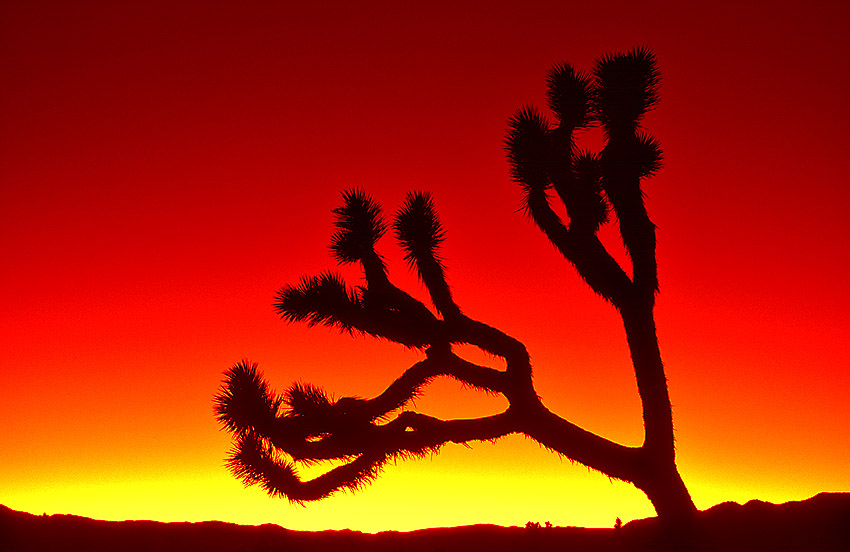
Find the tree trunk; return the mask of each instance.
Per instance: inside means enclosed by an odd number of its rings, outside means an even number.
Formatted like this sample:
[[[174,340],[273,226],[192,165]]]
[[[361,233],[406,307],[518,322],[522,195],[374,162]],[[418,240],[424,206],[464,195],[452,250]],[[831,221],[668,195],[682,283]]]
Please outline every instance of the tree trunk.
[[[679,473],[674,463],[663,468],[659,466],[657,459],[647,458],[645,465],[648,473],[646,479],[635,481],[635,485],[645,493],[653,505],[660,520],[666,523],[674,525],[689,525],[695,517],[697,510]]]
[[[636,306],[632,305],[620,309],[634,366],[639,393],[642,401],[645,438],[641,452],[643,465],[635,485],[646,493],[655,508],[660,519],[676,523],[693,519],[697,510],[678,472],[675,462],[675,447],[672,418],[672,410],[667,387],[667,383],[656,335],[656,330],[651,302]]]

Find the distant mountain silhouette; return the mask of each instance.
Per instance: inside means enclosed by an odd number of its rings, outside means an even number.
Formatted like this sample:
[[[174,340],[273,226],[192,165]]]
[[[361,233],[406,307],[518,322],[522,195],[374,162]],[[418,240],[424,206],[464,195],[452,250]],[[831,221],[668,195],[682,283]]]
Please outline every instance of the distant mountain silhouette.
[[[673,549],[661,532],[656,518],[636,520],[617,530],[568,527],[507,527],[480,525],[401,532],[390,531],[372,534],[348,530],[313,532],[287,530],[276,525],[244,526],[214,521],[167,523],[148,521],[103,521],[71,515],[32,515],[0,506],[0,549],[4,552],[67,552],[134,551],[184,552],[347,551],[464,551],[485,550],[494,552],[537,550],[593,551],[604,552],[661,550]],[[847,552],[850,548],[850,493],[821,493],[808,500],[777,505],[755,500],[743,505],[727,502],[698,513],[699,523],[692,542],[696,550],[739,551],[798,551]]]

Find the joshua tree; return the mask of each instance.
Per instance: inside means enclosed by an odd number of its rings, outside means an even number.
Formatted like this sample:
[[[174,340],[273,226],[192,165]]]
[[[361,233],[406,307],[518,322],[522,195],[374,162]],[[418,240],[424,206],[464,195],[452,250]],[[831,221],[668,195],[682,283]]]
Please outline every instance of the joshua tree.
[[[645,47],[601,57],[589,76],[566,64],[556,65],[548,75],[548,103],[556,119],[553,125],[535,108],[521,108],[510,120],[505,142],[514,180],[519,183],[525,212],[598,296],[612,304],[622,317],[642,405],[645,439],[640,447],[623,446],[581,428],[549,411],[535,393],[528,351],[520,341],[465,314],[456,303],[446,279],[441,254],[444,232],[430,194],[412,191],[391,221],[394,237],[429,292],[433,310],[389,282],[387,266],[375,247],[389,228],[380,206],[360,188],[343,192],[343,205],[334,210],[336,231],[331,239],[330,253],[341,264],[360,264],[366,284],[351,288],[333,271],[306,278],[277,292],[275,308],[285,321],[331,326],[349,334],[367,334],[424,351],[424,359],[410,367],[381,394],[371,399],[348,397],[333,400],[314,385],[293,383],[282,395],[273,393],[255,365],[244,361],[229,369],[214,405],[217,418],[234,436],[234,447],[227,461],[232,472],[247,484],[258,484],[270,494],[298,502],[320,499],[339,489],[357,489],[375,477],[390,458],[426,455],[445,444],[494,439],[513,433],[523,433],[551,450],[644,490],[662,520],[689,520],[696,510],[676,467],[671,406],[657,340],[653,311],[657,288],[655,230],[644,205],[640,182],[660,168],[661,152],[658,142],[639,128],[643,115],[657,104],[660,78],[654,54]],[[499,414],[473,419],[440,420],[405,408],[432,378],[450,376],[469,386],[505,396],[510,406]],[[615,218],[631,265],[630,274],[612,257],[596,235],[601,225]],[[470,344],[505,360],[505,371],[467,362],[452,349],[454,344]],[[599,155],[578,150],[574,133],[600,123],[607,141]],[[300,480],[293,465],[332,459],[343,462],[316,479]],[[565,205],[568,222],[561,219],[550,204],[558,199]]]

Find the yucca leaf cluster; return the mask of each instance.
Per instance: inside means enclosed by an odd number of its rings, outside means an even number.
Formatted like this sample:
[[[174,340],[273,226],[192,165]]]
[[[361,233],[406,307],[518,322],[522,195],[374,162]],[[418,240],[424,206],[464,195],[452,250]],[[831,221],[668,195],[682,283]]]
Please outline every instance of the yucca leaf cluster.
[[[343,205],[334,209],[336,230],[331,239],[330,253],[340,264],[361,263],[366,285],[348,287],[340,274],[331,271],[315,276],[303,277],[298,284],[285,286],[277,293],[274,306],[283,319],[293,322],[303,321],[310,325],[321,324],[351,333],[357,332],[388,339],[411,347],[426,347],[441,339],[438,318],[423,304],[389,282],[384,260],[377,250],[377,244],[388,228],[381,206],[362,189],[354,188],[343,193]],[[426,285],[437,311],[443,314],[457,312],[457,307],[453,303],[440,253],[444,232],[431,196],[426,192],[410,192],[392,220],[392,229],[406,261]]]
[[[378,455],[335,472],[336,485],[305,485],[299,478],[295,462],[313,463],[317,460],[355,456],[356,452],[345,447],[336,448],[333,455],[317,455],[310,451],[309,443],[329,436],[356,433],[355,426],[378,427],[371,423],[375,417],[362,407],[364,401],[353,397],[332,400],[323,390],[310,384],[295,382],[279,395],[271,389],[255,365],[243,360],[227,370],[223,384],[214,399],[214,413],[222,426],[233,434],[233,447],[225,462],[230,471],[247,485],[257,485],[273,496],[287,497],[294,502],[317,499],[329,493],[331,488],[356,488],[375,476],[380,466],[390,455],[386,454]]]
[[[595,290],[610,300],[615,301],[606,290],[612,286],[606,281],[620,276],[602,274],[593,263],[599,249],[594,237],[601,225],[616,217],[627,253],[632,261],[633,285],[650,298],[657,288],[654,227],[646,213],[641,181],[656,172],[661,166],[662,154],[659,142],[640,127],[643,116],[657,105],[660,76],[654,53],[644,46],[625,53],[614,53],[598,58],[591,73],[585,73],[566,63],[556,65],[549,73],[546,80],[548,106],[554,116],[554,122],[534,107],[524,107],[510,118],[505,142],[512,175],[523,191],[523,209],[547,235]],[[578,133],[595,125],[601,126],[607,141],[599,154],[581,150],[577,144]],[[551,206],[553,193],[563,203],[568,220],[564,222]]]

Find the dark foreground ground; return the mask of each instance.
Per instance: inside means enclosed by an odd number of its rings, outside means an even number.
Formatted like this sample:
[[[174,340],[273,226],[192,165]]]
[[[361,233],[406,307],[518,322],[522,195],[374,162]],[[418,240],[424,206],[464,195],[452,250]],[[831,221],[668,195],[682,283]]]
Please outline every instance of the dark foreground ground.
[[[107,522],[71,515],[34,516],[0,506],[0,552],[121,551],[283,552],[436,551],[490,552],[535,550],[582,551],[638,551],[684,549],[728,551],[823,551],[850,552],[850,493],[822,493],[808,500],[777,505],[754,500],[743,506],[736,503],[723,503],[700,513],[699,525],[682,541],[670,542],[670,536],[661,531],[655,519],[635,520],[618,529],[591,529],[568,527],[536,528],[504,527],[485,525],[368,534],[352,531],[305,532],[287,530],[276,525],[244,526],[213,521],[197,523],[164,523],[148,521]]]

